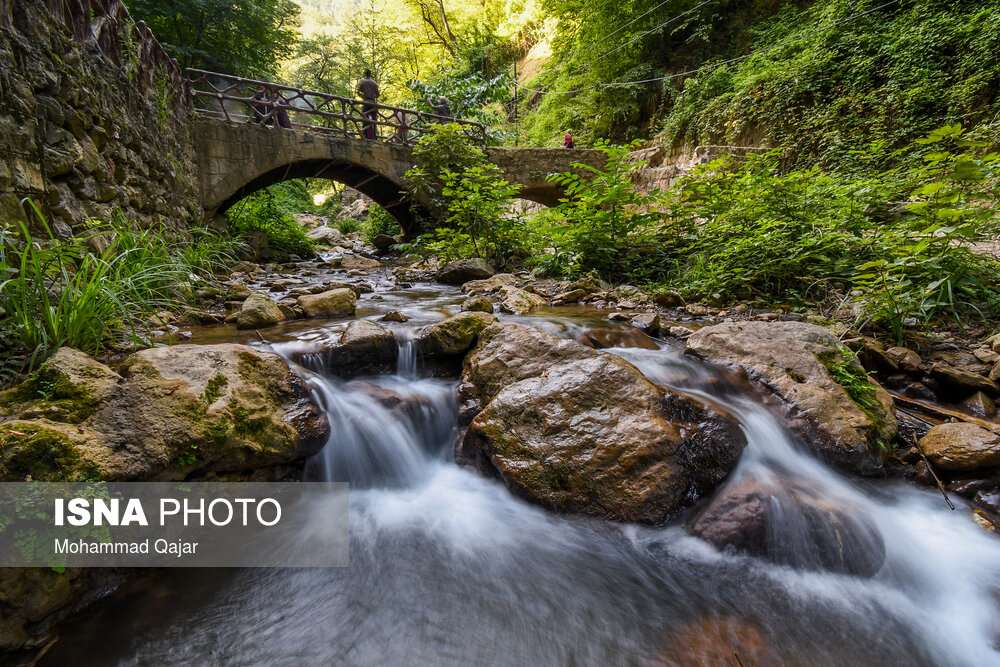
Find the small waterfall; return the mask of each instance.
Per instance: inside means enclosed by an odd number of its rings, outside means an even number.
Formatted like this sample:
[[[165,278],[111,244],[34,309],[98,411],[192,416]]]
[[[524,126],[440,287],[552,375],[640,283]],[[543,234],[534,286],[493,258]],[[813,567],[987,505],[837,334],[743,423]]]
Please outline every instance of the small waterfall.
[[[411,330],[407,329],[395,332],[399,348],[397,360],[397,375],[402,378],[415,379],[418,377],[418,351],[416,341]]]
[[[427,467],[453,441],[457,418],[454,383],[430,379],[418,379],[417,359],[415,341],[408,336],[400,342],[399,369],[397,375],[346,382],[332,375],[327,356],[321,352],[305,354],[294,346],[277,345],[274,349],[280,354],[296,352],[299,364],[311,372],[309,380],[317,400],[327,413],[331,429],[329,440],[320,453],[308,461],[305,472],[306,479],[351,483],[352,488],[395,488],[412,486],[428,475]]]

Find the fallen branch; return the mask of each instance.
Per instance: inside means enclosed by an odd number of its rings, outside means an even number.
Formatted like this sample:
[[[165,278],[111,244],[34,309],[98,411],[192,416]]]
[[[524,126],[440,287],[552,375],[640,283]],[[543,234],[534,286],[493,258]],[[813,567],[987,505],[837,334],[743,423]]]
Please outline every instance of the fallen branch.
[[[943,484],[935,472],[919,444],[919,441],[914,434],[913,440],[914,445],[924,462],[928,470],[937,484],[947,504],[949,505],[950,509],[954,511],[956,508],[950,499]]]

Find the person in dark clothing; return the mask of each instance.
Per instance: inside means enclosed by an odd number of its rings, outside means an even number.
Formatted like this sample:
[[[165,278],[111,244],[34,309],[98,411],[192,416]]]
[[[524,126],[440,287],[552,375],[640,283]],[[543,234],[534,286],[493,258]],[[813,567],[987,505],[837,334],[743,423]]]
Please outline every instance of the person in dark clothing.
[[[363,99],[362,116],[369,121],[364,123],[363,132],[363,137],[373,141],[376,137],[376,126],[374,122],[377,117],[377,99],[380,94],[378,84],[372,79],[371,70],[365,69],[363,78],[358,81],[356,93]]]
[[[275,100],[278,106],[275,111],[275,115],[279,126],[286,129],[291,129],[292,126],[290,120],[286,107],[289,107],[288,103],[280,92],[281,91],[275,91]]]
[[[251,104],[250,104],[252,112],[251,120],[255,123],[262,123],[269,126],[274,125],[274,119],[271,110],[271,96],[264,84],[260,84],[257,92],[253,95]]]
[[[447,98],[443,96],[438,96],[436,105],[431,99],[426,100],[428,105],[432,107],[432,113],[438,116],[449,118],[451,117],[450,103]]]
[[[575,148],[575,145],[572,134],[570,132],[566,132],[564,140],[563,148],[566,148],[570,149]]]

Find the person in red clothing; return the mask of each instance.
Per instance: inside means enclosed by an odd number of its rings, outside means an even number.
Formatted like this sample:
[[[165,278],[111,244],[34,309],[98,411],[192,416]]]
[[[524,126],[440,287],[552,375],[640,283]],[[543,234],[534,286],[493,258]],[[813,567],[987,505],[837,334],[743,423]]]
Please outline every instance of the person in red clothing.
[[[575,145],[572,134],[570,132],[566,132],[564,140],[563,148],[566,148],[570,149],[575,148]]]

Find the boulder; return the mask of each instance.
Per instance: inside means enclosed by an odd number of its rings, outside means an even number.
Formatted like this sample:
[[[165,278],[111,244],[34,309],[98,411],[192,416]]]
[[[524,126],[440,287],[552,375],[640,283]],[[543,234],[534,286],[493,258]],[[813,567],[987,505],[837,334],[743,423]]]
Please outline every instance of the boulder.
[[[920,448],[928,459],[937,467],[947,470],[979,470],[1000,466],[1000,426],[992,430],[984,426],[963,422],[936,424],[919,442]]]
[[[80,351],[69,347],[58,349],[27,381],[0,393],[0,417],[16,416],[21,419],[44,419],[65,423],[79,423],[88,417],[111,395],[122,378],[119,374]]]
[[[625,348],[629,347],[647,349],[659,349],[658,345],[646,335],[637,329],[599,329],[589,329],[576,339],[580,344],[596,349],[619,348]]]
[[[492,301],[484,296],[480,295],[470,297],[461,304],[461,310],[465,312],[482,312],[492,314],[494,309],[494,305]]]
[[[339,288],[313,295],[305,295],[298,297],[297,303],[307,317],[349,317],[355,315],[357,296],[353,290],[346,288]]]
[[[685,301],[679,293],[671,291],[667,291],[651,294],[650,297],[651,301],[657,306],[663,308],[677,308],[685,305]]]
[[[394,238],[385,234],[376,234],[372,240],[372,245],[381,252],[388,252],[396,242]]]
[[[474,345],[480,332],[497,321],[496,317],[488,313],[476,312],[466,312],[447,319],[424,328],[417,335],[417,348],[423,355],[455,356],[464,354]]]
[[[733,322],[704,328],[687,338],[686,352],[710,361],[740,366],[768,389],[782,402],[794,433],[820,456],[831,463],[862,473],[870,473],[878,468],[881,459],[875,452],[895,437],[897,428],[894,405],[888,393],[868,376],[852,353],[840,345],[836,336],[826,329],[812,324],[796,322]]]
[[[961,409],[966,412],[977,417],[985,419],[991,419],[997,415],[997,407],[994,401],[981,392],[977,392],[961,403]]]
[[[639,313],[631,318],[631,324],[636,328],[650,335],[656,335],[660,329],[660,318],[658,313]]]
[[[119,375],[93,361],[92,372],[104,380],[74,383],[72,390],[62,387],[61,394],[86,392],[93,401],[86,408],[60,415],[61,422],[39,411],[39,402],[25,404],[7,418],[0,431],[0,481],[20,481],[28,477],[37,481],[148,481],[196,478],[211,474],[248,474],[258,470],[297,463],[318,452],[325,442],[330,428],[325,416],[313,402],[306,381],[278,355],[235,344],[216,345],[182,345],[144,350],[126,357]]]
[[[521,315],[525,314],[536,308],[547,305],[545,299],[528,291],[509,285],[500,288],[498,295],[500,308],[505,312]]]
[[[483,280],[470,280],[462,285],[462,291],[472,296],[480,294],[485,294],[497,292],[503,287],[516,285],[518,281],[514,275],[506,273],[502,273]]]
[[[285,320],[285,315],[274,301],[267,296],[255,292],[244,300],[236,319],[237,327],[241,329],[252,329],[263,328],[277,324]]]
[[[398,354],[398,346],[392,332],[377,323],[365,320],[359,320],[351,323],[343,333],[337,345],[326,350],[326,369],[333,374],[346,378],[362,375],[373,375],[394,370]]]
[[[359,255],[347,254],[341,260],[341,268],[348,270],[367,270],[381,267],[383,265],[377,260]]]
[[[350,246],[351,242],[339,230],[334,227],[326,226],[321,226],[313,229],[306,233],[306,237],[324,246]]]
[[[494,270],[491,264],[485,260],[480,258],[455,260],[446,264],[437,272],[437,280],[445,284],[456,285],[461,285],[467,282],[489,278],[494,275]]]
[[[396,310],[394,310],[386,313],[381,319],[381,321],[392,322],[400,323],[408,321],[408,317],[402,313]]]
[[[494,325],[469,358],[463,378],[488,405],[473,420],[462,442],[462,455],[483,471],[498,476],[516,494],[553,510],[586,514],[620,521],[660,523],[719,483],[736,464],[746,442],[737,424],[692,400],[649,382],[636,368],[619,357],[589,349],[573,341],[562,341],[541,332],[527,333],[528,327]],[[504,362],[512,352],[517,360],[510,364]]]
[[[782,480],[767,482],[751,478],[744,478],[724,488],[687,523],[688,531],[719,549],[730,549],[781,564],[809,570],[822,570],[865,577],[872,576],[879,570],[885,558],[885,544],[873,522],[860,508],[820,497],[804,487]]]
[[[466,357],[463,364],[463,383],[467,396],[484,406],[504,387],[527,378],[539,377],[550,367],[567,361],[595,357],[598,352],[570,340],[556,338],[533,327],[509,323],[495,323],[480,331],[476,346]]]
[[[918,371],[922,361],[919,355],[915,352],[907,348],[897,346],[891,347],[885,350],[885,355],[896,363],[897,367],[910,373]]]
[[[244,301],[251,296],[253,292],[243,284],[232,284],[226,288],[225,295],[226,299],[230,301]]]

